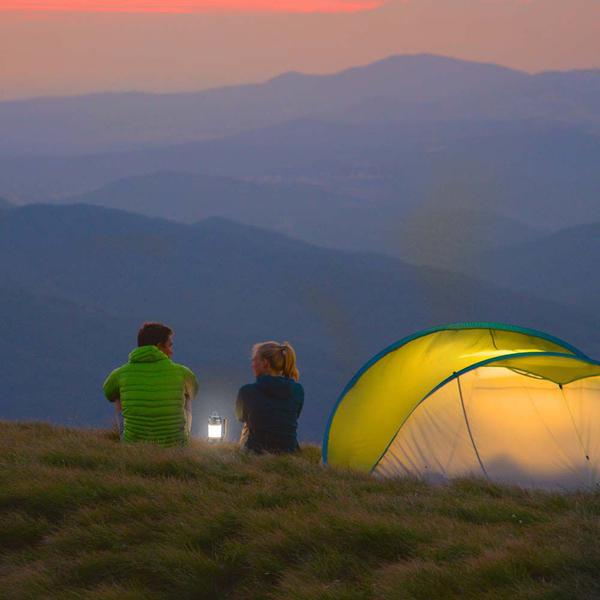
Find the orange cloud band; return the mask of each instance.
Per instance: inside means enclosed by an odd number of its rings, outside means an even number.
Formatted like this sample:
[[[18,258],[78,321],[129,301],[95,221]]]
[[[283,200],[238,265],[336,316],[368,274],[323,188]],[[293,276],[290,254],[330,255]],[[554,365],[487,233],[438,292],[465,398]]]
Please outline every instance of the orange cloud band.
[[[25,12],[90,12],[125,13],[184,13],[207,12],[248,12],[345,13],[371,10],[381,6],[388,0],[0,0],[0,11]]]

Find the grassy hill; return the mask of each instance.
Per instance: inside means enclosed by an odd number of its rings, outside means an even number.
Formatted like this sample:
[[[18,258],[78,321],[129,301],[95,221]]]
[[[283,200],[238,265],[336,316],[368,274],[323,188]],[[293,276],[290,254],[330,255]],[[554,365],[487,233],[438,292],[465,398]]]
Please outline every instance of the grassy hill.
[[[243,455],[231,446],[208,446],[200,442],[187,449],[165,450],[146,445],[120,446],[110,432],[70,430],[35,424],[0,423],[0,596],[5,600],[45,598],[110,600],[193,599],[377,600],[450,598],[471,599],[587,599],[600,597],[600,545],[600,494],[561,495],[498,487],[478,480],[463,480],[446,487],[431,487],[413,480],[380,481],[361,475],[321,467],[317,448],[308,447],[297,457]]]

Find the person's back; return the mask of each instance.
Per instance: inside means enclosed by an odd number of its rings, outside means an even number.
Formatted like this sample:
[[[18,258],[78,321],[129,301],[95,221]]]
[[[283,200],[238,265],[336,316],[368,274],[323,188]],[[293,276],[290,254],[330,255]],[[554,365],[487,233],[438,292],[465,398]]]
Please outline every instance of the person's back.
[[[297,422],[302,410],[304,401],[304,389],[297,381],[298,374],[294,349],[287,343],[265,342],[254,347],[252,365],[257,382],[240,387],[236,404],[236,417],[245,424],[242,443],[246,449],[258,452],[293,452],[298,450],[297,433]]]
[[[138,335],[138,347],[129,354],[129,362],[112,372],[104,384],[104,393],[109,401],[120,401],[124,423],[123,440],[129,442],[145,441],[157,443],[164,446],[182,445],[188,441],[191,415],[190,403],[197,393],[198,387],[196,378],[192,371],[184,366],[173,362],[170,358],[172,347],[172,331],[161,324],[145,324]],[[151,332],[144,331],[144,327],[149,330],[165,327],[161,334],[163,339],[158,343],[144,343],[155,341]]]
[[[255,383],[243,386],[239,391],[238,400],[242,407],[238,418],[246,423],[248,430],[247,448],[254,451],[285,452],[295,451],[298,447],[297,438],[297,421],[303,407],[304,391],[301,385],[290,378],[282,376],[260,375]]]

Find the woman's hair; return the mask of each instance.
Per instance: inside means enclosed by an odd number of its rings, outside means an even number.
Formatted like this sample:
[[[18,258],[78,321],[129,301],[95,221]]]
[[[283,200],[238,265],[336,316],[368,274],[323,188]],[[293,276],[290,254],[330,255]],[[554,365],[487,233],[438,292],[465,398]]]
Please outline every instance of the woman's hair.
[[[252,355],[257,355],[268,362],[272,371],[276,373],[281,373],[286,377],[299,381],[299,372],[296,365],[296,354],[294,349],[289,342],[285,341],[281,344],[274,341],[268,341],[253,345]]]

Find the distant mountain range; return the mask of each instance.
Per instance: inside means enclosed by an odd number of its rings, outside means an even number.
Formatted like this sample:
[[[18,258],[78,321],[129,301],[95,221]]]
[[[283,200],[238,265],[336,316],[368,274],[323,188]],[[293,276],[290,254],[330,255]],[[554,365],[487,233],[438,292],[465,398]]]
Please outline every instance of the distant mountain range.
[[[595,312],[600,305],[600,279],[598,275],[598,267],[600,256],[600,222],[566,229],[525,243],[493,250],[483,253],[475,264],[470,265],[469,273],[501,285],[554,300],[566,305],[579,306]]]
[[[50,418],[57,422],[106,423],[111,415],[98,390],[106,371],[124,361],[133,344],[138,323],[147,319],[160,319],[176,328],[176,357],[196,369],[202,381],[202,395],[196,409],[199,428],[210,410],[217,409],[230,415],[235,389],[250,378],[249,353],[252,343],[266,339],[289,339],[298,349],[302,380],[307,390],[307,404],[302,426],[302,438],[318,440],[330,409],[346,380],[372,355],[390,343],[419,329],[446,322],[490,320],[515,323],[544,330],[565,338],[592,354],[600,354],[600,323],[594,313],[438,269],[411,266],[395,259],[373,254],[353,253],[321,248],[268,231],[218,218],[186,225],[93,206],[49,206],[37,205],[6,211],[0,221],[0,311],[9,317],[1,345],[0,375],[5,385],[0,401],[0,415],[15,418]]]
[[[3,274],[0,285],[0,311],[3,316],[0,340],[0,371],[3,391],[0,397],[0,419],[17,419],[40,420],[91,426],[110,423],[111,413],[100,400],[98,390],[105,374],[113,365],[112,355],[115,347],[125,348],[131,343],[138,320],[120,318],[66,300],[28,291],[9,281]]]
[[[372,64],[329,75],[284,74],[265,83],[221,88],[197,93],[169,94],[116,93],[64,98],[46,98],[0,103],[0,153],[59,154],[125,149],[138,145],[162,145],[217,138],[304,118],[357,122],[476,119],[550,119],[597,128],[600,124],[600,71],[577,71],[531,75],[497,66],[430,55],[390,56]]]
[[[98,205],[191,224],[208,217],[218,216],[283,233],[317,245],[346,250],[377,252],[395,256],[406,261],[464,271],[465,266],[485,250],[527,242],[542,235],[542,231],[497,214],[479,210],[439,207],[425,208],[402,217],[396,207],[333,192],[317,186],[298,183],[250,182],[221,177],[172,172],[161,172],[150,175],[123,179],[95,191],[60,200],[68,204],[78,203]]]
[[[492,212],[539,227],[562,228],[571,225],[600,221],[600,204],[596,199],[600,186],[600,136],[573,129],[529,123],[483,123],[469,127],[456,123],[384,127],[331,125],[324,123],[306,122],[288,124],[277,128],[217,141],[136,152],[62,158],[0,159],[0,192],[9,199],[19,201],[55,201],[101,187],[116,180],[166,171],[178,171],[262,182],[276,182],[288,184],[310,183],[313,187],[301,189],[304,196],[322,197],[315,186],[335,195],[364,199],[375,211],[383,210],[397,221],[416,211],[459,208]]]
[[[60,199],[61,203],[71,204],[76,203],[91,204],[192,224],[208,217],[218,216],[288,234],[318,244],[344,247],[352,248],[356,238],[354,229],[371,219],[372,210],[369,204],[358,198],[334,192],[317,186],[299,183],[253,182],[215,176],[176,172],[158,172],[151,175],[132,177],[117,181],[97,190],[79,195]],[[331,235],[336,242],[328,244]]]
[[[249,379],[250,345],[265,339],[288,339],[297,346],[307,399],[302,438],[318,441],[328,413],[343,385],[361,364],[386,345],[419,329],[456,321],[503,321],[536,328],[561,336],[591,354],[600,355],[599,285],[596,268],[600,252],[600,71],[527,74],[491,65],[423,55],[396,57],[326,77],[288,73],[263,84],[226,88],[193,94],[109,94],[0,103],[0,312],[5,316],[0,337],[0,417],[45,419],[78,424],[106,424],[111,414],[99,391],[106,372],[126,359],[141,320],[162,319],[176,328],[176,357],[199,372],[203,394],[196,408],[196,426],[202,429],[210,409],[230,415],[236,388]]]
[[[495,214],[539,228],[557,229],[600,221],[600,71],[579,71],[530,75],[496,66],[425,55],[392,57],[376,63],[327,76],[287,74],[266,83],[179,95],[114,94],[0,103],[0,194],[15,203],[52,202],[98,190],[104,204],[121,207],[152,204],[151,214],[190,221],[195,190],[212,188],[228,197],[254,198],[259,191],[264,195],[264,206],[272,204],[278,192],[290,212],[275,210],[293,228],[299,212],[290,208],[296,203],[340,206],[345,201],[354,211],[357,198],[372,212],[385,215],[390,231],[381,234],[396,239],[399,223],[441,211],[476,211]],[[240,182],[176,181],[173,194],[178,200],[170,213],[166,171],[246,181]],[[151,176],[164,195],[161,209],[157,191],[151,191],[152,201],[131,197],[121,205],[115,204],[129,184],[133,194],[141,194],[144,184],[132,183],[131,177]],[[242,221],[251,207],[229,216]],[[269,183],[260,189],[248,186]]]
[[[189,223],[209,217],[219,216],[289,235],[317,245],[340,249],[387,254],[411,263],[441,268],[474,276],[511,289],[517,289],[593,311],[600,303],[600,282],[595,274],[600,253],[600,228],[598,224],[583,225],[553,232],[538,229],[499,215],[481,210],[453,209],[438,206],[424,207],[401,218],[392,207],[360,200],[304,184],[259,184],[217,177],[179,173],[157,173],[153,175],[126,179],[96,191],[65,200],[122,209],[150,216],[174,219]]]

